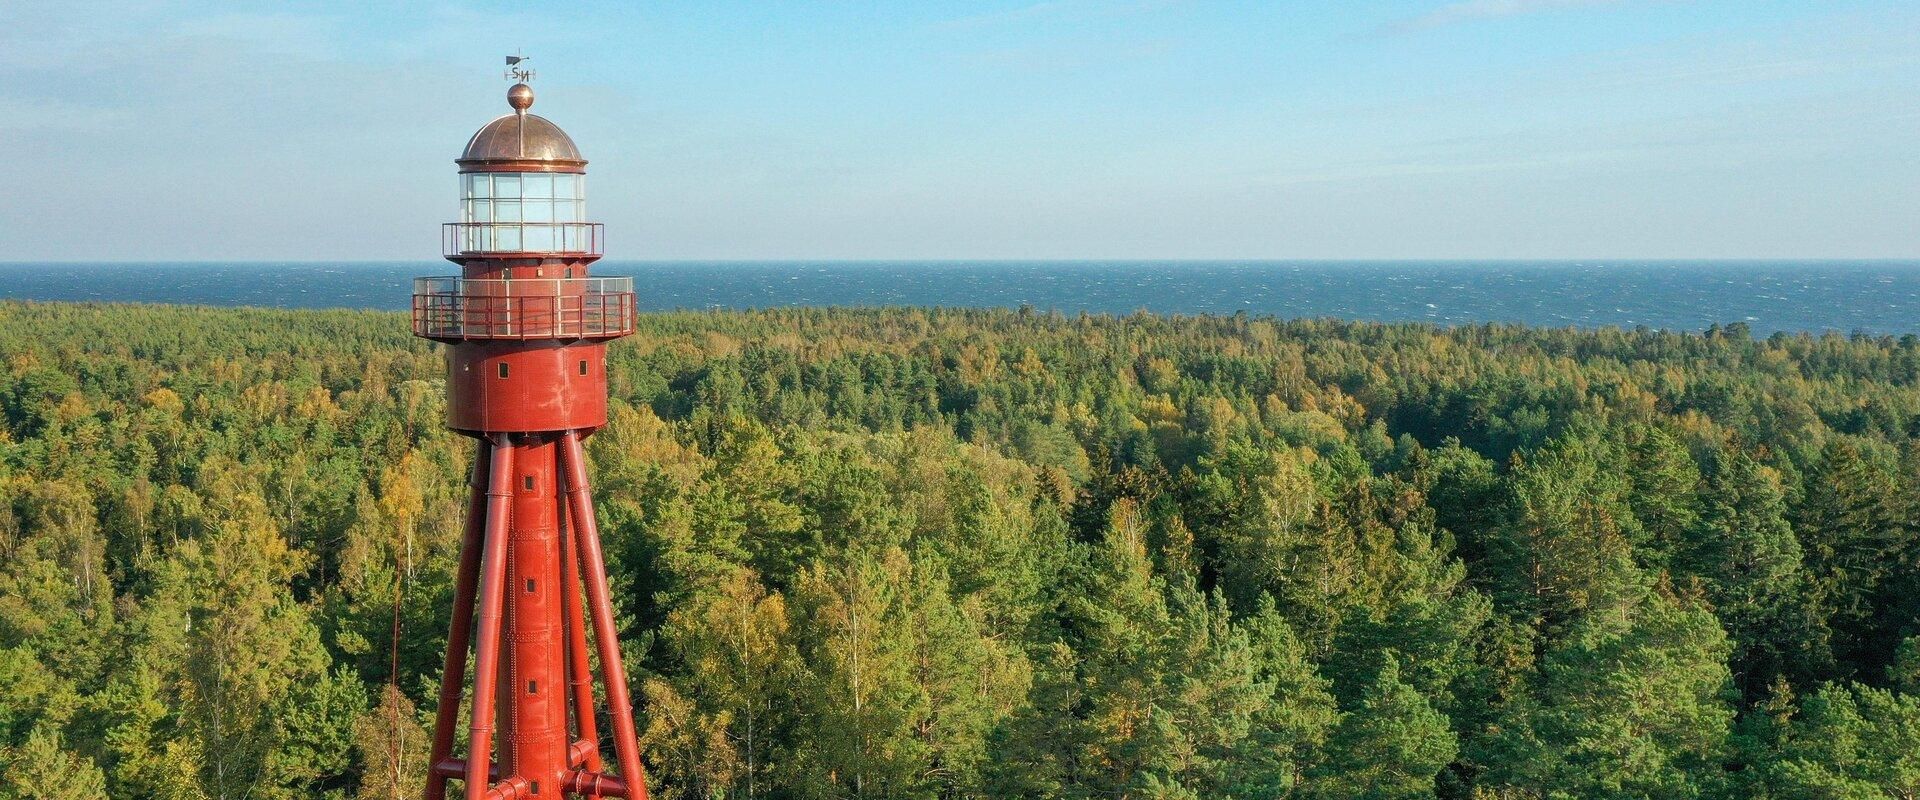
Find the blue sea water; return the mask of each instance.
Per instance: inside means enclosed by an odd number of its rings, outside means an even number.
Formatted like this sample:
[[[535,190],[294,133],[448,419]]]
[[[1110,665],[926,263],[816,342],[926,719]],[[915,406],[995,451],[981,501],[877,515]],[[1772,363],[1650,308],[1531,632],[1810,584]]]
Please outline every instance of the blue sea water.
[[[1606,326],[1699,330],[1716,323],[1748,323],[1756,333],[1826,331],[1896,334],[1920,332],[1920,261],[1620,261],[1554,262],[1291,261],[779,262],[606,262],[595,266],[595,275],[634,275],[642,310],[882,305],[1013,307],[1122,314],[1142,309],[1164,313],[1249,314],[1459,324],[1493,321],[1592,328]],[[235,306],[402,309],[408,307],[411,277],[449,272],[445,262],[344,262],[0,263],[0,299],[166,303]]]

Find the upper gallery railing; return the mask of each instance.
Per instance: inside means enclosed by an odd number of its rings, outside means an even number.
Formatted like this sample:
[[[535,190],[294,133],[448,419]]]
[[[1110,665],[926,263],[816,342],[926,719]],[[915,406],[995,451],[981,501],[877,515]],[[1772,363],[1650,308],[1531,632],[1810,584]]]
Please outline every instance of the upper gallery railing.
[[[415,278],[412,308],[412,327],[416,336],[438,339],[537,339],[614,338],[634,332],[635,302],[631,277],[535,279],[467,279],[455,276]]]

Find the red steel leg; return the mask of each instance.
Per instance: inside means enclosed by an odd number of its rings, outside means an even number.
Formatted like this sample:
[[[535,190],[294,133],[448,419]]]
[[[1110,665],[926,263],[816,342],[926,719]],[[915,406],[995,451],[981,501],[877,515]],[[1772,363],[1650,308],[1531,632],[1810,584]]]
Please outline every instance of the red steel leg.
[[[593,701],[591,668],[589,663],[585,627],[586,623],[581,588],[577,575],[580,563],[578,533],[570,519],[568,500],[563,493],[560,498],[564,545],[561,565],[562,571],[561,590],[565,593],[564,608],[564,624],[569,634],[568,659],[577,740],[590,744],[580,765],[590,772],[598,772],[603,768],[599,751],[599,739]]]
[[[453,594],[453,616],[444,662],[429,765],[438,764],[451,754],[462,691],[474,608],[474,590],[483,542],[483,523],[487,506],[488,466],[492,446],[486,439],[480,439],[470,478],[470,497]],[[424,800],[444,800],[447,778],[430,769],[423,794]]]
[[[514,456],[513,449],[502,437],[492,445],[488,480],[484,552],[482,560],[474,688],[470,724],[470,740],[464,789],[466,800],[486,800],[489,788],[488,776],[495,708],[495,693],[498,674],[509,511]]]
[[[566,490],[582,557],[581,569],[586,585],[611,718],[614,726],[616,759],[632,800],[647,800],[648,795],[644,773],[639,757],[632,707],[612,614],[604,557],[587,480],[581,439],[577,429],[562,433],[562,461],[566,479]]]

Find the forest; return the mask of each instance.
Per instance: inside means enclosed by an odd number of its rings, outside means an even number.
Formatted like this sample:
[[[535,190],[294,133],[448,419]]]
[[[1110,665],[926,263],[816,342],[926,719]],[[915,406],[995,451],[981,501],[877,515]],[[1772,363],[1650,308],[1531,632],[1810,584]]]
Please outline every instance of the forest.
[[[1697,332],[1361,323],[1340,321],[902,308],[651,313],[610,350],[611,421],[587,441],[618,614],[654,795],[665,800],[1041,798],[1179,799],[1920,798],[1920,338],[1752,333],[1737,323]],[[444,358],[396,313],[0,302],[0,798],[415,799],[419,796],[473,443],[444,429]]]

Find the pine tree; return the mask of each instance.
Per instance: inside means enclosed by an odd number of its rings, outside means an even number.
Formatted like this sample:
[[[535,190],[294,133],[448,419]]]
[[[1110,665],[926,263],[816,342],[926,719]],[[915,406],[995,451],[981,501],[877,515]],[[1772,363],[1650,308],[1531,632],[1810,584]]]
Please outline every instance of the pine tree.
[[[1326,744],[1327,759],[1311,772],[1311,797],[1354,798],[1361,800],[1410,800],[1434,796],[1436,775],[1457,755],[1458,744],[1445,716],[1437,711],[1410,685],[1401,680],[1397,655],[1388,650],[1376,675],[1353,709],[1344,714]]]
[[[343,793],[347,789],[368,708],[367,691],[358,674],[343,666],[318,675],[302,676],[271,703],[273,747],[265,759],[263,785],[257,796],[293,798],[320,796],[329,793]],[[410,742],[403,738],[398,744],[403,747],[423,744],[417,739]]]
[[[1805,700],[1800,717],[1791,723],[1780,762],[1774,770],[1775,795],[1786,800],[1819,800],[1825,798],[1920,798],[1920,699],[1867,686],[1834,684]]]
[[[1121,792],[1161,765],[1149,739],[1165,668],[1163,641],[1172,624],[1161,586],[1153,577],[1146,547],[1146,526],[1133,499],[1123,498],[1112,503],[1101,541],[1080,551],[1085,563],[1071,570],[1081,584],[1063,595],[1059,623],[1063,640],[1042,648],[1035,658],[1036,676],[1027,712],[1014,720],[999,749],[992,786],[994,795],[1026,797],[1088,797]]]
[[[109,786],[114,797],[139,797],[157,800],[205,800],[197,776],[203,760],[194,740],[172,737],[171,710],[162,698],[161,680],[149,665],[136,663],[131,669],[116,676],[99,701],[105,713],[103,742],[109,759]]]
[[[1676,553],[1690,539],[1700,516],[1696,491],[1701,477],[1699,466],[1680,439],[1663,426],[1649,426],[1635,430],[1636,439],[1628,448],[1628,476],[1631,482],[1630,505],[1642,537],[1637,544],[1638,561],[1643,567],[1656,571],[1667,567]]]
[[[1301,580],[1301,562],[1306,550],[1314,541],[1312,526],[1323,501],[1303,458],[1292,451],[1268,451],[1239,444],[1203,464],[1204,472],[1190,481],[1193,532],[1202,550],[1208,554],[1206,566],[1238,609],[1251,608],[1263,594],[1290,594],[1288,586]]]
[[[1328,734],[1339,718],[1329,681],[1322,677],[1308,658],[1305,647],[1278,612],[1271,598],[1265,598],[1241,627],[1246,631],[1258,683],[1269,692],[1265,703],[1253,712],[1246,737],[1239,743],[1228,762],[1221,795],[1257,800],[1286,797],[1299,785],[1308,766],[1317,761]]]
[[[1619,618],[1644,590],[1645,579],[1634,561],[1633,544],[1639,537],[1628,499],[1630,486],[1620,471],[1608,466],[1621,460],[1619,448],[1592,429],[1573,430],[1523,458],[1516,456],[1511,478],[1510,523],[1490,546],[1485,568],[1498,605],[1552,639],[1557,638],[1592,614]]]
[[[924,554],[918,563],[897,547],[875,551],[855,545],[808,569],[795,589],[791,618],[801,668],[796,671],[796,706],[808,715],[815,734],[790,744],[784,787],[802,796],[863,797],[934,797],[976,791],[985,757],[987,733],[1010,712],[1027,685],[1024,663],[981,633],[979,623],[953,604],[944,569],[937,556]]]
[[[1725,657],[1730,647],[1716,619],[1698,604],[1657,590],[1643,595],[1624,619],[1606,616],[1586,618],[1548,651],[1533,691],[1506,706],[1497,734],[1481,742],[1475,761],[1488,767],[1480,784],[1490,790],[1516,790],[1549,797],[1701,797],[1716,792],[1724,777],[1721,763],[1733,714]]]
[[[982,612],[955,602],[943,557],[926,548],[915,554],[901,626],[911,637],[912,678],[925,711],[911,723],[911,735],[928,755],[923,770],[923,792],[938,797],[966,796],[981,791],[990,733],[1023,702],[1031,679],[1031,668],[1022,653],[991,636]]]
[[[59,732],[37,726],[19,747],[0,748],[0,800],[103,800],[107,797],[105,776],[94,762],[65,748]]]
[[[1156,694],[1148,735],[1143,738],[1141,780],[1152,774],[1158,782],[1201,792],[1203,796],[1222,796],[1246,777],[1237,761],[1254,732],[1270,733],[1272,705],[1295,698],[1279,696],[1279,687],[1260,681],[1262,669],[1284,665],[1258,661],[1246,629],[1234,625],[1224,597],[1203,595],[1183,576],[1168,591],[1170,629],[1158,657],[1165,673]],[[1270,649],[1285,643],[1268,641],[1261,643]]]
[[[1416,466],[1411,481],[1427,498],[1428,505],[1434,510],[1436,527],[1452,536],[1456,542],[1459,556],[1468,563],[1476,563],[1486,556],[1490,544],[1488,540],[1500,526],[1505,509],[1500,498],[1501,486],[1495,463],[1450,437],[1440,447],[1428,451],[1426,460]]]
[[[1465,566],[1453,558],[1432,528],[1431,512],[1419,507],[1408,513],[1395,534],[1392,550],[1367,570],[1382,580],[1376,599],[1369,603],[1352,603],[1344,609],[1332,652],[1326,660],[1327,674],[1336,676],[1335,693],[1349,704],[1367,686],[1379,653],[1390,649],[1398,653],[1400,676],[1444,713],[1454,711],[1453,686],[1472,666],[1474,640],[1493,615],[1493,606],[1486,596],[1467,585]]]
[[[1771,796],[1772,771],[1779,761],[1784,738],[1791,727],[1791,719],[1799,710],[1799,700],[1790,684],[1784,679],[1776,679],[1764,696],[1744,709],[1737,718],[1729,739],[1729,753],[1726,763],[1726,782],[1721,796],[1764,798]]]
[[[44,720],[56,723],[64,722],[61,710],[78,705],[78,693],[71,681],[48,670],[39,662],[29,647],[0,648],[0,747],[21,742]]]
[[[1889,673],[1889,679],[1894,689],[1909,694],[1920,695],[1920,636],[1910,636],[1903,641],[1896,652],[1895,662]]]
[[[1889,574],[1875,603],[1877,615],[1875,626],[1880,634],[1901,641],[1893,668],[1907,677],[1907,692],[1920,691],[1920,435],[1906,442],[1901,451],[1893,510],[1892,540],[1885,549],[1884,558]]]
[[[1832,632],[1832,650],[1841,672],[1857,671],[1862,679],[1877,678],[1889,663],[1898,641],[1894,633],[1882,629],[1876,606],[1890,567],[1890,544],[1899,538],[1892,517],[1892,484],[1855,444],[1836,437],[1823,449],[1819,462],[1808,472],[1802,500],[1795,512],[1794,529],[1804,548],[1814,604]]]
[[[1752,703],[1781,675],[1803,684],[1828,668],[1824,628],[1812,606],[1799,544],[1786,520],[1785,497],[1775,474],[1738,449],[1718,448],[1709,452],[1701,490],[1705,510],[1677,560],[1676,569],[1701,579],[1706,595],[1726,630],[1733,649],[1730,666],[1743,698]]]
[[[1065,597],[1059,622],[1065,639],[1038,653],[1028,708],[1011,720],[997,745],[992,792],[997,796],[1044,797],[1158,796],[1263,797],[1292,781],[1307,750],[1325,723],[1289,715],[1328,703],[1323,686],[1268,601],[1257,639],[1233,623],[1224,597],[1204,595],[1184,576],[1171,587],[1154,575],[1146,546],[1147,528],[1132,499],[1114,501],[1102,540],[1083,551],[1087,565],[1074,571],[1085,584]]]

